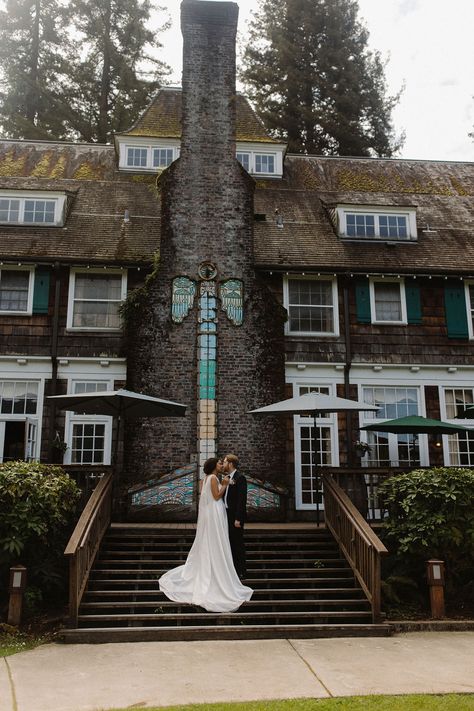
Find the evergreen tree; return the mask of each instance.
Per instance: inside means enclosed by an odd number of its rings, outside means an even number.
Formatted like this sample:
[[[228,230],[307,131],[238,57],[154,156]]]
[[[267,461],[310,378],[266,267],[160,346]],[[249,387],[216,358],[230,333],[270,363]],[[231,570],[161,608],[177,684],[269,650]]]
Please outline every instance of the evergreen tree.
[[[112,133],[130,127],[139,114],[143,110],[169,70],[166,64],[153,56],[150,51],[161,47],[156,38],[157,32],[149,29],[150,14],[153,7],[149,0],[73,0],[70,4],[82,42],[82,58],[78,61],[72,82],[65,97],[75,116],[72,126],[82,139],[106,142]],[[164,23],[158,31],[164,30],[168,25]]]
[[[63,137],[64,131],[60,116],[50,96],[50,92],[67,72],[67,64],[61,50],[68,42],[66,33],[67,19],[66,7],[58,0],[7,0],[0,12],[0,65],[2,69],[0,80],[0,122],[6,135],[32,139],[58,137]]]
[[[169,71],[167,66],[151,53],[161,47],[155,36],[167,27],[166,22],[154,32],[148,27],[152,10],[162,11],[146,0],[6,0],[0,15],[0,62],[4,72],[0,80],[0,124],[7,137],[38,139],[67,139],[106,142],[112,133],[130,127]]]
[[[329,155],[390,156],[402,145],[394,136],[391,113],[400,96],[387,96],[383,62],[379,53],[368,50],[368,32],[358,19],[358,0],[260,0],[249,27],[249,41],[244,50],[241,77],[260,117],[273,135],[288,140],[290,151]]]

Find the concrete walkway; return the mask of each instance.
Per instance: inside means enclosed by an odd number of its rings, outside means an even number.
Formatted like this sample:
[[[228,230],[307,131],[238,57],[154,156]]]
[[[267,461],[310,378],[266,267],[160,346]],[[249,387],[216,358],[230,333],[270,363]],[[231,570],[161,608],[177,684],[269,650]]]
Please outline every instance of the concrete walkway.
[[[197,642],[161,642],[91,645],[64,645],[50,644],[0,660],[0,711],[91,711],[132,706],[139,708],[150,706],[208,702],[280,699],[300,697],[322,698],[351,695],[460,692],[474,694],[474,632],[423,632],[402,634],[389,638],[363,638]]]

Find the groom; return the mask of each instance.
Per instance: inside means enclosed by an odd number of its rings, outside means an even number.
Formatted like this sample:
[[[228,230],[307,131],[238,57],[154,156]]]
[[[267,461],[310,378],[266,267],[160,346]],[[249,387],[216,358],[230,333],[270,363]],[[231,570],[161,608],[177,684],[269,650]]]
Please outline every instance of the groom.
[[[238,471],[239,462],[237,456],[233,454],[229,454],[224,457],[223,464],[224,472],[229,476],[230,482],[224,497],[224,503],[226,508],[229,531],[229,536],[234,566],[240,579],[246,577],[246,559],[243,532],[246,515],[247,491],[247,482],[245,476]]]

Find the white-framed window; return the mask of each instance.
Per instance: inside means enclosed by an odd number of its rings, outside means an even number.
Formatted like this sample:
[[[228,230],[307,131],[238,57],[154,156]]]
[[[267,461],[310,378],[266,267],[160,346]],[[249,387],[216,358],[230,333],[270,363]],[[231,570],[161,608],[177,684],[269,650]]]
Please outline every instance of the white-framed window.
[[[236,157],[243,167],[247,172],[251,172],[250,164],[251,154],[247,152],[239,152],[239,150],[236,154]]]
[[[0,462],[19,460],[31,460],[37,458],[37,443],[40,380],[30,380],[10,379],[8,380],[0,380]]]
[[[369,283],[370,293],[371,319],[372,323],[390,323],[407,324],[407,313],[405,293],[405,286],[403,280],[385,278],[383,279],[371,278]]]
[[[336,210],[338,231],[340,236],[350,239],[376,239],[394,241],[416,239],[417,235],[416,220],[416,209],[408,207],[367,206],[339,205]]]
[[[36,226],[62,226],[64,222],[66,195],[62,193],[41,191],[33,192],[7,190],[0,192],[0,224],[6,224],[10,225],[21,224]]]
[[[361,439],[369,444],[371,449],[362,459],[362,463],[367,466],[402,466],[420,466],[420,450],[422,451],[421,464],[428,464],[427,457],[426,435],[400,434],[362,430]],[[387,420],[420,414],[420,388],[416,386],[407,386],[363,385],[361,389],[361,401],[378,407],[378,411],[361,412],[360,419],[361,426],[374,424],[377,419],[382,423]],[[420,448],[420,438],[423,438],[423,446]]]
[[[32,313],[33,295],[34,271],[33,267],[4,266],[0,268],[0,313],[5,314],[23,314],[27,315]]]
[[[440,392],[440,399],[442,414],[442,419],[455,424],[467,427],[472,427],[474,423],[472,419],[457,418],[466,407],[474,404],[474,387],[441,387]],[[451,466],[474,466],[474,429],[470,432],[453,434],[454,435],[443,435],[444,461]]]
[[[314,419],[309,416],[294,416],[295,478],[295,505],[298,510],[315,509],[317,504],[322,511],[324,504],[321,477],[315,466],[338,466],[337,433],[337,415],[328,413],[316,419],[316,441],[314,435]],[[306,384],[294,386],[295,395],[301,395],[311,392],[315,392],[326,395],[332,394],[332,387],[328,385],[313,385]]]
[[[331,277],[311,277],[295,276],[284,279],[284,304],[288,314],[286,329],[286,334],[338,336],[339,330],[337,283],[336,279]]]
[[[68,411],[66,415],[65,428],[65,439],[67,446],[64,456],[64,464],[93,465],[102,464],[107,465],[111,463],[112,421],[112,417],[96,415],[89,415]],[[85,380],[79,379],[69,381],[68,391],[72,394],[89,393],[111,390],[113,383],[109,380]]]
[[[179,157],[180,151],[179,140],[167,139],[160,139],[155,142],[149,138],[131,137],[117,137],[119,154],[119,169],[137,172],[155,172],[163,169],[167,167],[175,160]]]
[[[72,269],[70,275],[67,323],[67,329],[88,330],[120,330],[120,321],[119,308],[126,296],[126,272],[117,270],[91,269],[86,270],[78,269]]]
[[[250,174],[270,176],[274,176],[277,172],[277,153],[245,152],[237,150],[236,155],[237,159]]]

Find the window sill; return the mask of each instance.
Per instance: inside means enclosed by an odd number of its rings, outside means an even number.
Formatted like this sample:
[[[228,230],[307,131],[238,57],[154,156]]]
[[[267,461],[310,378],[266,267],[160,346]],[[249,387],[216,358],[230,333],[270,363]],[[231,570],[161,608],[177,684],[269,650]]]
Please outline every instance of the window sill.
[[[32,316],[34,312],[30,311],[12,311],[8,310],[4,311],[5,310],[0,310],[0,316],[10,316],[8,315],[15,316]]]
[[[67,326],[65,330],[66,333],[76,333],[80,332],[114,334],[119,334],[123,332],[122,328],[115,328],[85,327],[77,327]]]

